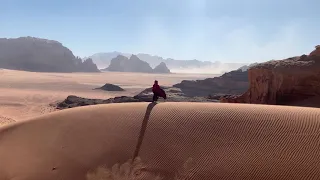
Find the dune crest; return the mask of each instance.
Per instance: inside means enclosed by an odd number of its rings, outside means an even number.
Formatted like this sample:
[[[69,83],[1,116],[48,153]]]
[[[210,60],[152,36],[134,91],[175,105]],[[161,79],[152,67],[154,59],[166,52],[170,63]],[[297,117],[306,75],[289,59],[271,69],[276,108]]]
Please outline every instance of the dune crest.
[[[165,179],[173,179],[187,160],[192,157],[193,168],[188,175],[191,179],[207,180],[216,179],[314,179],[320,176],[320,155],[319,151],[320,147],[320,111],[316,108],[291,107],[285,106],[215,103],[186,103],[166,102],[157,104],[150,108],[150,103],[124,103],[79,107],[56,112],[27,121],[17,123],[0,128],[0,180],[14,179],[25,180],[43,180],[70,179],[85,180],[88,173],[101,166],[109,168],[118,163],[122,164],[133,157],[138,157],[142,159],[145,168],[141,172],[141,179],[147,179],[153,175],[159,175]],[[148,122],[144,126],[144,121]]]

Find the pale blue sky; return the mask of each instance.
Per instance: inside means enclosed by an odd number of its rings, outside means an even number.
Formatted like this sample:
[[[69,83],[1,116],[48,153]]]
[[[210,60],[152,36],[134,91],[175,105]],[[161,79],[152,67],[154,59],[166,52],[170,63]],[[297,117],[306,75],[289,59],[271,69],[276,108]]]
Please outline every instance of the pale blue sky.
[[[314,0],[201,0],[0,0],[0,37],[8,37],[31,36],[52,39],[59,41],[72,50],[74,54],[82,57],[101,52],[118,51],[132,53],[146,53],[179,59],[195,59],[228,62],[258,62],[273,59],[278,59],[311,52],[316,44],[320,44],[320,0]]]

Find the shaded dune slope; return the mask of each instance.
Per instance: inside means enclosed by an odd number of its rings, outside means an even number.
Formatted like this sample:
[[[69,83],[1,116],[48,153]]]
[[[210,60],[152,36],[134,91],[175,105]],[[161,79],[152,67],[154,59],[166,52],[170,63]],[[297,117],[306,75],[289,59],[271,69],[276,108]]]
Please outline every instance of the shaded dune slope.
[[[193,166],[189,173],[191,179],[315,179],[320,178],[320,113],[320,109],[310,108],[243,104],[197,103],[168,103],[159,104],[139,103],[112,104],[81,107],[52,113],[35,119],[6,126],[0,129],[0,180],[16,179],[23,180],[42,180],[71,179],[84,180],[88,171],[94,169],[103,164],[109,167],[117,163],[123,163],[134,156],[139,156],[144,162],[146,167],[140,175],[141,179],[148,179],[150,174],[159,174],[168,179],[172,178],[188,158],[193,158]]]

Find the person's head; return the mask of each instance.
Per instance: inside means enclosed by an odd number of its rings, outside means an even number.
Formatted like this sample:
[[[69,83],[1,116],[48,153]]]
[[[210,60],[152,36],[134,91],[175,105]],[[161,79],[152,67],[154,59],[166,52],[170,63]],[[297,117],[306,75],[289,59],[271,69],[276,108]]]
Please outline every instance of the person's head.
[[[158,81],[156,80],[155,79],[154,84],[158,84]]]

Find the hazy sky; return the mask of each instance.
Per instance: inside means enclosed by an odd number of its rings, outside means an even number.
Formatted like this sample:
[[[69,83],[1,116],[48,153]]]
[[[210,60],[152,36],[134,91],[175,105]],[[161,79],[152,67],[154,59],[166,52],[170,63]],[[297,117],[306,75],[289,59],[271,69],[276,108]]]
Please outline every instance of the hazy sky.
[[[228,62],[256,62],[283,58],[308,53],[313,50],[315,45],[320,43],[320,0],[314,0],[111,0],[0,0],[0,37],[8,37],[31,36],[58,40],[73,51],[75,55],[83,57],[99,52],[117,51],[133,53],[146,53],[179,59],[195,59]]]

